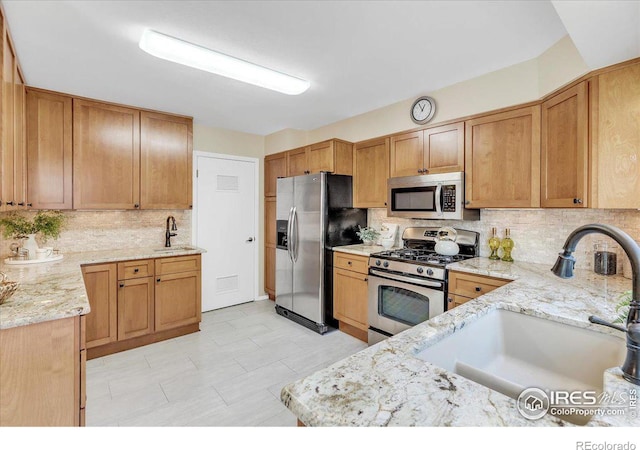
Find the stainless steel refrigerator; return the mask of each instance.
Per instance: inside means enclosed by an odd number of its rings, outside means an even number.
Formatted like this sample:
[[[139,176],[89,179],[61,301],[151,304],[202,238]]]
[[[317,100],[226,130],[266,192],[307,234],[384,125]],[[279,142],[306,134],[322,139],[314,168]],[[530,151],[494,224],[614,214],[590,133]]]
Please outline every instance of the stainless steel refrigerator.
[[[333,268],[332,247],[360,243],[356,234],[359,226],[365,227],[367,223],[367,210],[352,208],[352,176],[323,173],[277,179],[276,217],[277,221],[276,274],[276,312],[321,334],[338,325],[333,316]]]

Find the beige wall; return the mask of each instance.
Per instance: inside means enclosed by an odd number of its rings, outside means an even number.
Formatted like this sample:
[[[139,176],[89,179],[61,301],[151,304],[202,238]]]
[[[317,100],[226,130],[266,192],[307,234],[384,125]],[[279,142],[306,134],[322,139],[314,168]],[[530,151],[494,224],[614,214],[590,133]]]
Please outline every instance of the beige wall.
[[[259,163],[259,178],[258,182],[259,192],[259,207],[258,216],[259,224],[257,245],[259,253],[258,262],[258,273],[259,279],[258,292],[264,295],[264,180],[264,140],[263,136],[207,126],[194,123],[193,150],[198,151],[257,158]]]
[[[441,122],[539,99],[549,92],[582,75],[587,71],[587,67],[570,38],[566,36],[537,58],[483,75],[428,93],[436,100],[437,111],[431,123]],[[403,101],[306,132],[298,130],[284,130],[265,136],[265,155],[332,138],[338,138],[356,142],[417,127],[409,118],[409,109],[415,97]]]

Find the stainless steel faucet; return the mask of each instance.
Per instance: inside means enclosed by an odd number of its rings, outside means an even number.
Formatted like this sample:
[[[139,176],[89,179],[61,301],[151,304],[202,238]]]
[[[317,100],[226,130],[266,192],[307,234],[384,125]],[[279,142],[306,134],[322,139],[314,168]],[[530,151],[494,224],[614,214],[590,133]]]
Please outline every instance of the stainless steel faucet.
[[[172,231],[177,231],[177,227],[175,218],[173,216],[169,216],[167,217],[166,226],[166,232],[165,236],[166,238],[165,243],[165,247],[171,247],[171,243],[170,238],[175,236],[178,234],[176,233],[172,233]]]
[[[632,269],[632,295],[626,325],[626,329],[591,315],[588,319],[593,323],[603,325],[626,332],[627,355],[624,363],[621,367],[624,379],[636,385],[640,385],[640,246],[625,232],[614,226],[599,224],[589,224],[578,228],[569,235],[564,245],[564,251],[559,256],[551,271],[556,275],[562,278],[572,278],[575,264],[575,259],[572,254],[581,238],[592,233],[601,233],[608,236],[616,241],[626,253],[630,260]]]

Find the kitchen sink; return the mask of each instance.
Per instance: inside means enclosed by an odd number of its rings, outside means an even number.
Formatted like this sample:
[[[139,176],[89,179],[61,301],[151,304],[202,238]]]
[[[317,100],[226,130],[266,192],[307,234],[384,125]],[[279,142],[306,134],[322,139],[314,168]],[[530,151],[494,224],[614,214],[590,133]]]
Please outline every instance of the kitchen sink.
[[[419,352],[414,356],[516,399],[525,388],[536,387],[545,390],[591,390],[600,394],[603,389],[603,375],[606,369],[622,365],[627,349],[621,332],[620,337],[506,310],[496,309],[433,345]],[[591,416],[560,416],[565,420],[580,425],[587,423]]]
[[[189,251],[196,250],[196,248],[195,247],[187,246],[176,246],[174,247],[166,247],[153,250],[156,252],[165,252],[184,251]]]

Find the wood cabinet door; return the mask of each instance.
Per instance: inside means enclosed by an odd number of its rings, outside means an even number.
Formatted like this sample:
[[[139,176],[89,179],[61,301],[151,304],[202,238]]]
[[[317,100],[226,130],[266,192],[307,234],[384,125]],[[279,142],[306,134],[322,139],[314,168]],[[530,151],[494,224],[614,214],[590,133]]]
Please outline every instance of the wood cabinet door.
[[[193,130],[192,119],[164,114],[141,111],[140,119],[140,207],[144,209],[190,209],[192,205],[192,164],[193,154],[192,150]]]
[[[73,99],[73,201],[74,209],[135,209],[140,207],[140,114],[138,110],[89,101]]]
[[[429,174],[433,174],[455,172],[464,172],[464,122],[456,123],[428,129],[424,131],[424,166],[427,170]]]
[[[541,104],[541,207],[575,208],[586,208],[588,204],[587,192],[588,174],[588,91],[587,82],[583,82],[558,94]]]
[[[25,121],[26,99],[26,92],[24,82],[16,60],[14,67],[14,181],[13,185],[14,191],[14,209],[26,209],[27,199],[27,194],[26,185],[27,179],[26,140],[26,125]]]
[[[266,245],[275,247],[277,242],[276,229],[276,197],[271,197],[269,198],[265,198],[265,202],[264,206],[265,210],[265,236],[264,241]]]
[[[367,275],[342,269],[334,269],[334,289],[333,293],[334,309],[334,318],[348,324],[364,330],[368,329],[368,296]]]
[[[334,157],[334,141],[330,140],[310,145],[308,152],[308,165],[307,170],[311,173],[318,173],[322,171],[331,172],[335,172]]]
[[[17,202],[14,196],[14,109],[15,88],[14,90],[14,76],[15,54],[9,39],[8,31],[5,29],[0,37],[2,48],[2,69],[1,104],[0,131],[2,134],[1,144],[0,175],[0,184],[2,196],[0,198],[0,211],[14,210]]]
[[[28,201],[34,209],[69,209],[73,208],[72,201],[72,102],[71,97],[33,90],[27,90],[27,119]]]
[[[83,266],[82,270],[85,287],[90,304],[91,312],[86,315],[86,347],[90,348],[116,341],[118,336],[117,323],[117,267],[116,263]]]
[[[592,80],[590,96],[591,101],[592,181],[591,208],[619,208],[640,209],[640,66],[640,62],[598,75]]]
[[[390,139],[390,177],[412,176],[421,175],[425,167],[423,147],[424,141],[424,135],[423,131],[418,131],[392,136]]]
[[[287,151],[287,177],[296,176],[305,174],[308,170],[308,147],[304,147],[298,149]]]
[[[265,249],[265,290],[269,295],[271,299],[275,299],[276,287],[275,275],[276,253],[276,247],[267,246]]]
[[[353,206],[357,208],[386,207],[387,199],[387,180],[389,176],[389,138],[384,138],[367,141],[355,144],[354,149],[353,202]]]
[[[117,307],[118,315],[117,330],[118,340],[123,340],[152,333],[154,330],[154,277],[147,277],[125,280],[120,280],[118,283]]]
[[[191,271],[164,275],[160,276],[156,275],[155,292],[155,331],[161,331],[200,322],[201,316],[201,278],[200,271]]]
[[[495,114],[480,117],[466,121],[465,144],[466,205],[470,208],[489,208],[494,207],[517,208],[540,207],[540,104]]]
[[[265,182],[264,193],[264,197],[275,197],[277,193],[277,179],[283,177],[287,176],[287,152],[280,152],[282,153],[273,154],[265,156],[264,163]]]

